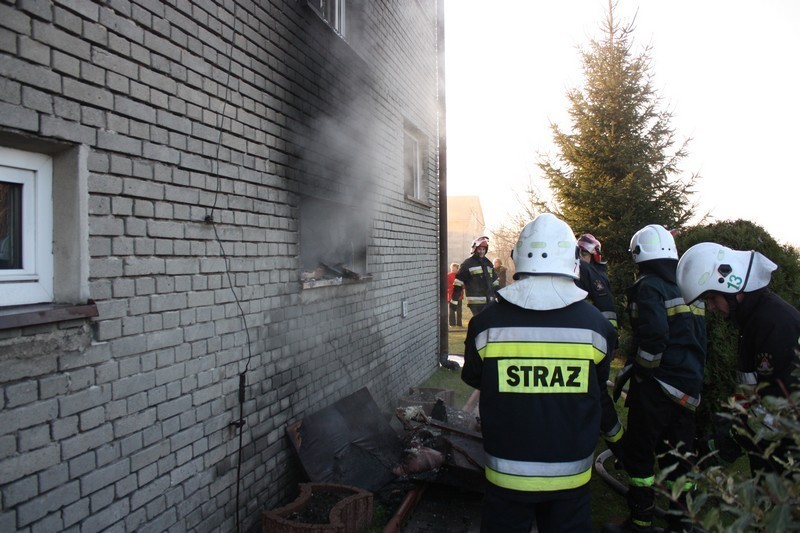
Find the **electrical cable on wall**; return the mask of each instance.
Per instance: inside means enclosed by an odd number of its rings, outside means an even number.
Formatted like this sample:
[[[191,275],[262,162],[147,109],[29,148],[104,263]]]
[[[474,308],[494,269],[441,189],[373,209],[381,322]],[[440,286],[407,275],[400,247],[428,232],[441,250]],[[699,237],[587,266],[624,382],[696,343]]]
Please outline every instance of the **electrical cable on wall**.
[[[217,129],[216,153],[212,163],[212,169],[211,174],[217,177],[217,181],[213,204],[209,212],[204,218],[204,222],[212,226],[215,238],[220,248],[220,253],[225,266],[225,273],[233,296],[237,305],[246,336],[247,356],[244,369],[240,372],[238,390],[239,414],[238,419],[232,423],[238,434],[237,464],[236,469],[235,515],[236,531],[241,533],[240,508],[241,470],[242,466],[244,425],[245,427],[244,406],[246,387],[246,377],[252,357],[251,338],[244,310],[235,289],[230,270],[229,260],[220,237],[214,216],[222,179],[218,172],[222,133],[222,129],[230,95],[230,83],[233,58],[233,38],[236,34],[237,12],[237,2],[233,1],[233,22],[231,39],[228,45],[228,67],[224,84],[223,106],[221,111],[217,116],[216,130]],[[222,28],[219,36],[224,39],[222,33]]]

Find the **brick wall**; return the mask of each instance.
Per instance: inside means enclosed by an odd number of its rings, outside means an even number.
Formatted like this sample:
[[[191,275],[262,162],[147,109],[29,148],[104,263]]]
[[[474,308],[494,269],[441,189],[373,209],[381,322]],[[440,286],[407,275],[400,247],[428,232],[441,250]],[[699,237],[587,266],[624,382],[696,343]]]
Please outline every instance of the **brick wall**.
[[[0,146],[56,154],[80,144],[87,148],[88,288],[98,316],[0,329],[0,531],[232,531],[236,529],[237,461],[242,460],[238,514],[243,529],[257,527],[260,511],[287,501],[301,477],[285,433],[286,425],[366,386],[384,410],[437,367],[439,310],[436,3],[431,0],[349,2],[346,42],[301,1],[189,0],[22,0],[0,2]],[[302,288],[300,266],[302,199],[308,197],[327,199],[357,215],[366,229],[366,280],[330,287]],[[410,123],[425,135],[425,187],[421,201],[408,200],[403,189],[403,127]],[[241,455],[235,422],[240,418],[239,382],[245,375]],[[401,317],[401,301],[407,301],[408,315]]]

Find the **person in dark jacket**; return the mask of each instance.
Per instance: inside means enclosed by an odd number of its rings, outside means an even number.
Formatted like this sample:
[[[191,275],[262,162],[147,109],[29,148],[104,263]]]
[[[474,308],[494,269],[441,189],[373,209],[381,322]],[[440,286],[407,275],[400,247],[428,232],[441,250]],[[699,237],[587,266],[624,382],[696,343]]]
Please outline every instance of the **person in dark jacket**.
[[[489,241],[488,237],[483,236],[474,240],[471,247],[471,256],[463,261],[457,273],[450,302],[451,309],[458,305],[458,301],[462,296],[462,291],[466,291],[466,302],[473,316],[477,315],[486,305],[494,300],[496,291],[499,287],[499,283],[491,261],[486,256],[488,251]]]
[[[647,225],[631,238],[630,251],[639,270],[636,281],[628,291],[628,311],[631,324],[634,352],[615,378],[615,400],[619,395],[622,387],[627,381],[631,383],[625,406],[629,408],[624,446],[624,465],[629,475],[627,498],[630,515],[623,523],[606,524],[603,531],[653,531],[655,466],[656,460],[662,470],[675,465],[668,477],[668,485],[687,471],[687,464],[666,453],[673,449],[685,454],[694,452],[695,428],[694,412],[700,402],[706,356],[706,328],[702,305],[690,306],[685,303],[676,282],[678,255],[673,235],[660,225]],[[672,525],[677,526],[681,518],[676,516]]]
[[[737,381],[742,388],[761,397],[784,398],[799,387],[793,372],[800,364],[800,311],[768,289],[772,273],[778,266],[759,252],[734,250],[719,244],[706,242],[697,244],[688,249],[678,264],[677,280],[685,301],[704,300],[707,308],[732,321],[738,328],[740,334],[737,365]],[[783,469],[775,458],[786,459],[791,452],[789,442],[781,442],[768,461],[748,438],[736,440],[726,431],[717,436],[720,440],[715,447],[730,460],[741,454],[740,446],[745,445],[749,454],[751,473],[765,469],[779,472]],[[767,434],[772,429],[765,420]],[[751,409],[759,409],[758,405],[752,405]]]
[[[495,258],[493,262],[493,267],[498,279],[498,288],[504,288],[507,284],[507,267],[503,265],[503,261],[499,258]]]
[[[529,533],[535,523],[540,532],[586,532],[592,529],[589,488],[595,447],[601,434],[613,446],[624,434],[606,385],[609,375],[611,353],[618,335],[607,319],[585,299],[587,294],[575,285],[579,260],[575,237],[568,225],[551,214],[541,214],[523,229],[512,255],[516,270],[515,281],[499,291],[498,298],[468,323],[462,381],[480,391],[479,407],[486,464],[486,488],[482,507],[481,532]]]
[[[583,234],[577,240],[581,255],[580,272],[580,279],[575,283],[581,288],[587,292],[589,300],[607,317],[614,327],[618,328],[618,319],[610,283],[607,272],[607,262],[603,260],[601,253],[601,243],[592,234]]]

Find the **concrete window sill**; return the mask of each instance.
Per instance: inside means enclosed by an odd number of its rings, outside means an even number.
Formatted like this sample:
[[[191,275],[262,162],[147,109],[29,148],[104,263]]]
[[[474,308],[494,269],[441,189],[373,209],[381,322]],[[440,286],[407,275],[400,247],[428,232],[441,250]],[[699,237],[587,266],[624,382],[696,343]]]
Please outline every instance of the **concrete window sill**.
[[[368,274],[364,275],[357,279],[350,279],[341,277],[312,280],[306,280],[302,281],[302,289],[308,289],[355,284],[368,282],[372,280],[372,275]]]
[[[93,317],[98,316],[97,308],[93,300],[85,304],[38,304],[0,308],[0,330],[16,328]]]

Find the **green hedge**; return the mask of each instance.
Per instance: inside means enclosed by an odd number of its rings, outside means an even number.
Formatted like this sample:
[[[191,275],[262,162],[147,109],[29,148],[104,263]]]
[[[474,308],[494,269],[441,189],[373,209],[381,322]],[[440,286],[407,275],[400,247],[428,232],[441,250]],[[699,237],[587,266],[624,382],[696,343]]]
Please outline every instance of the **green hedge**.
[[[778,270],[773,273],[770,289],[795,306],[800,308],[800,252],[795,248],[780,244],[760,226],[744,219],[696,226],[684,230],[676,239],[676,243],[681,253],[693,245],[702,242],[715,242],[737,250],[754,250],[760,252],[778,265]],[[720,403],[734,393],[738,333],[730,322],[722,320],[712,312],[707,313],[708,351],[704,382],[703,401],[697,414],[698,434],[710,430],[711,415],[719,409]]]

